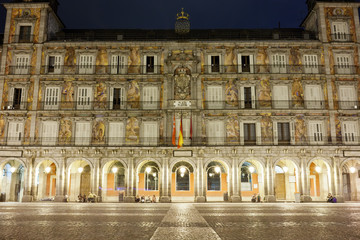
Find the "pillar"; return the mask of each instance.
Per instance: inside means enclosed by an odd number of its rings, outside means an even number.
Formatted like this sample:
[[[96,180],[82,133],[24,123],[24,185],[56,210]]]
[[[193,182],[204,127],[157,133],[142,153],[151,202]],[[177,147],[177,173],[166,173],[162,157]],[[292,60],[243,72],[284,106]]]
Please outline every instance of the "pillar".
[[[333,157],[333,181],[331,181],[332,183],[332,190],[337,200],[337,202],[343,203],[345,200],[343,193],[341,181],[342,174],[339,166],[340,166],[338,157]]]
[[[196,197],[195,201],[198,202],[205,202],[206,200],[206,186],[203,185],[206,185],[206,178],[205,180],[206,174],[205,175],[204,172],[203,159],[198,159],[198,166],[197,170],[198,182],[198,194]]]
[[[276,202],[276,199],[274,193],[274,179],[272,163],[272,159],[268,157],[266,159],[265,172],[267,180],[267,190],[265,190],[265,201],[268,202]]]
[[[169,193],[170,187],[171,171],[168,160],[165,158],[163,158],[162,161],[162,170],[160,173],[162,176],[161,187],[163,188],[160,188],[160,202],[167,203],[171,202],[171,198]]]
[[[132,157],[129,158],[128,167],[128,180],[127,189],[127,193],[124,199],[124,202],[130,203],[135,202],[136,186],[136,173],[134,167],[134,158]]]
[[[232,161],[231,173],[231,177],[230,180],[232,185],[231,200],[233,202],[241,202],[241,195],[239,191],[239,179],[238,172],[239,172],[237,163],[236,158],[233,158]]]
[[[67,199],[65,198],[64,189],[64,185],[66,177],[65,172],[66,167],[64,159],[60,160],[62,161],[59,161],[59,167],[56,172],[56,195],[54,201],[57,202],[66,202]]]
[[[301,173],[302,189],[301,202],[311,202],[312,200],[311,196],[310,195],[309,179],[307,166],[305,158],[301,158]]]
[[[24,177],[24,194],[22,200],[22,202],[31,202],[33,201],[32,188],[32,181],[33,177],[32,175],[34,171],[33,170],[33,159],[32,157],[28,159],[27,158],[28,165],[27,163],[26,173]]]

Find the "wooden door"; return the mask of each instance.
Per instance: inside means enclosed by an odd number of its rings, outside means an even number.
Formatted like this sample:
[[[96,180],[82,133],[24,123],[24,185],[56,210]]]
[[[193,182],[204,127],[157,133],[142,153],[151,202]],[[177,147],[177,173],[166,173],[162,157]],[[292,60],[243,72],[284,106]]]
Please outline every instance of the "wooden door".
[[[81,176],[80,190],[80,194],[84,195],[82,194],[88,195],[90,191],[90,174],[88,173],[83,173]]]
[[[285,174],[276,174],[275,179],[275,189],[276,199],[279,200],[285,200],[286,198],[285,180]]]

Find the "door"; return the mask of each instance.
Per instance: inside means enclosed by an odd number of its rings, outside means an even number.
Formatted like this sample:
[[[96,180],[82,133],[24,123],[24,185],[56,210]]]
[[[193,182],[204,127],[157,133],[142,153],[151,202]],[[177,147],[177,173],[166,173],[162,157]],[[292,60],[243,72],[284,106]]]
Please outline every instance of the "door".
[[[85,195],[84,194],[88,196],[89,192],[91,191],[90,186],[90,173],[82,173],[81,175],[80,192],[81,195]]]
[[[276,199],[279,200],[286,200],[286,196],[285,181],[285,174],[276,174],[275,179],[275,191]]]

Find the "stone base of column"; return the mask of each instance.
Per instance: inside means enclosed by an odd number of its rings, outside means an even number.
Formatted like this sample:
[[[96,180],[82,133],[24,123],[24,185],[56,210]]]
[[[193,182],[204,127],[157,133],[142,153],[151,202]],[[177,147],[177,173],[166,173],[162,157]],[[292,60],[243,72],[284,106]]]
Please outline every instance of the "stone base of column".
[[[198,196],[195,198],[195,202],[199,203],[203,203],[206,202],[206,197],[204,196]]]
[[[336,201],[338,203],[344,203],[345,202],[345,198],[341,195],[335,195]]]
[[[102,202],[102,196],[97,196],[96,201],[97,202]]]
[[[124,203],[135,203],[135,197],[133,196],[125,196],[124,199]]]
[[[273,195],[266,195],[264,199],[264,202],[276,202],[276,197]]]
[[[312,198],[308,195],[301,195],[300,200],[302,202],[312,202]]]
[[[68,202],[68,199],[63,195],[57,195],[56,197],[55,195],[54,202]]]
[[[33,200],[33,196],[31,195],[24,195],[22,199],[22,202],[32,202]]]
[[[241,196],[237,195],[233,195],[232,197],[231,195],[231,202],[235,203],[236,202],[241,202],[242,200]]]
[[[164,203],[170,203],[171,201],[171,197],[169,196],[161,196],[159,200],[159,202]]]

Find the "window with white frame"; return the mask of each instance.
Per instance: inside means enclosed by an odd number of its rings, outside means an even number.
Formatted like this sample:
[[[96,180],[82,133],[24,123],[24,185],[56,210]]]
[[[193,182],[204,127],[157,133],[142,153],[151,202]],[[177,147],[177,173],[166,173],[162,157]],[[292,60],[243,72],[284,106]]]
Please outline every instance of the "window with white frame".
[[[238,71],[241,73],[253,73],[255,72],[254,59],[254,55],[250,54],[238,54]]]
[[[356,89],[354,85],[341,85],[338,87],[339,93],[339,105],[341,109],[358,109],[358,103],[357,98]]]
[[[78,87],[77,96],[77,109],[83,110],[87,110],[91,109],[92,97],[92,87]]]
[[[61,55],[49,55],[48,58],[48,62],[46,70],[47,70],[47,73],[56,74],[60,74],[62,73],[62,69],[63,59]]]
[[[122,122],[110,122],[109,125],[109,135],[108,144],[113,146],[116,145],[123,145],[125,136],[124,123]]]
[[[307,109],[319,109],[323,108],[323,96],[322,89],[321,85],[317,85],[309,84],[307,85],[305,85],[305,95],[304,97],[305,101],[305,105]]]
[[[147,121],[143,122],[143,129],[142,133],[143,138],[142,141],[143,145],[152,146],[153,146],[157,145],[159,136],[159,133],[158,122],[152,121]]]
[[[15,58],[14,74],[19,74],[17,75],[25,74],[29,74],[30,66],[30,57],[29,55],[25,55],[21,54],[22,55],[16,55]]]
[[[335,56],[336,64],[335,68],[336,70],[336,74],[351,74],[352,72],[352,60],[350,55],[348,54],[336,54]]]
[[[225,126],[224,121],[218,120],[212,120],[214,121],[209,121],[207,125],[207,134],[208,144],[213,145],[223,145],[225,140]]]
[[[86,54],[82,54],[79,56],[78,69],[79,74],[92,74],[94,73],[95,65],[95,57],[92,55]]]
[[[289,87],[286,85],[274,85],[272,90],[273,90],[272,96],[273,100],[273,107],[276,109],[288,109],[290,105],[289,91]]]
[[[19,32],[17,42],[22,43],[28,43],[32,41],[32,27],[31,23],[30,25],[21,24],[20,26],[19,24]]]
[[[142,90],[142,103],[143,109],[156,109],[158,108],[159,100],[159,90],[157,86],[144,86]]]
[[[256,87],[254,86],[241,86],[240,89],[240,106],[241,108],[250,109],[255,109],[256,107]]]
[[[322,121],[309,121],[308,125],[308,129],[309,139],[310,144],[324,144],[325,140],[325,129],[324,122]]]
[[[150,73],[157,74],[158,72],[158,59],[156,55],[145,55],[143,61],[144,66],[143,67],[143,73]]]
[[[274,145],[295,145],[295,123],[292,121],[274,121],[273,124],[274,141]]]
[[[7,143],[10,145],[20,145],[22,142],[24,134],[24,126],[23,122],[9,122],[8,127],[8,136]]]
[[[115,54],[111,56],[111,74],[126,74],[127,72],[127,67],[126,69],[127,63],[127,57],[124,55]]]
[[[359,135],[358,128],[358,122],[356,121],[345,121],[343,122],[342,123],[342,138],[344,143],[347,144],[357,144],[358,142]]]
[[[44,121],[42,125],[42,145],[55,145],[57,141],[58,133],[58,122],[54,121]]]
[[[211,54],[213,55],[208,55],[208,73],[218,73],[220,72],[221,60],[221,56],[218,54]]]
[[[60,97],[60,87],[55,87],[50,86],[46,87],[44,95],[44,109],[47,110],[55,110],[59,109]]]
[[[272,73],[286,73],[287,71],[287,66],[286,55],[284,54],[273,54],[271,58],[272,60],[271,65],[272,63]]]
[[[224,100],[224,94],[223,87],[220,85],[215,85],[217,86],[211,85],[213,86],[207,86],[207,93],[206,91],[207,97],[207,105],[208,109],[221,109],[223,108],[225,103]]]
[[[110,87],[110,95],[109,93],[110,101],[110,109],[124,109],[125,107],[126,99],[125,88],[123,87]]]
[[[318,55],[309,55],[305,54],[307,55],[303,55],[303,59],[304,73],[312,74],[316,74],[319,73],[319,72]]]
[[[242,122],[241,120],[240,125],[240,141],[241,145],[261,145],[261,123],[256,121],[257,122]]]
[[[9,109],[22,110],[26,108],[26,88],[23,86],[14,86],[10,88],[9,99],[8,106],[7,104],[7,109]]]
[[[347,22],[333,22],[332,25],[332,36],[333,36],[332,40],[339,41],[346,41],[350,40],[349,31],[349,27]]]
[[[76,122],[75,129],[75,145],[90,145],[91,137],[91,123],[89,122]]]

